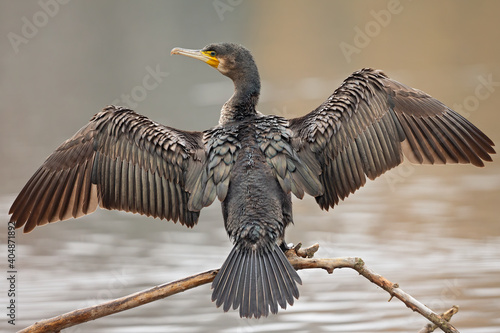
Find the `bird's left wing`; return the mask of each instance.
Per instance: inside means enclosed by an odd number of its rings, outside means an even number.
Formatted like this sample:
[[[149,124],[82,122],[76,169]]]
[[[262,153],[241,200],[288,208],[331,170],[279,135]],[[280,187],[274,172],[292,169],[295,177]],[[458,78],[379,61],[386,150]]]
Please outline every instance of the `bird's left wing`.
[[[322,195],[315,198],[322,209],[332,207],[365,184],[367,177],[373,179],[403,162],[403,154],[413,163],[422,164],[470,163],[483,167],[483,161],[491,161],[491,154],[495,153],[492,141],[476,127],[462,116],[422,91],[406,86],[389,78],[381,71],[370,69],[364,69],[350,75],[335,92],[319,107],[305,116],[290,120],[290,127],[294,134],[295,148],[304,161],[313,161],[320,164],[320,180],[324,190]]]
[[[203,165],[205,158],[202,133],[181,131],[155,123],[146,117],[125,108],[110,106],[94,116],[87,125],[56,149],[35,173],[22,190],[10,208],[11,220],[16,223],[16,229],[25,226],[24,232],[28,232],[39,225],[78,217],[94,212],[98,205],[104,208],[127,211],[180,222],[192,227],[198,220],[199,211],[189,211],[187,203],[195,180]]]

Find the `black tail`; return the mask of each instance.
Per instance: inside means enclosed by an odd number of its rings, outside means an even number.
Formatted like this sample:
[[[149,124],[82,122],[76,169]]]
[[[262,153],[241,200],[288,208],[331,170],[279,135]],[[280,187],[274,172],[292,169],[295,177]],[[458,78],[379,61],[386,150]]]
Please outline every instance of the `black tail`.
[[[300,297],[296,282],[301,284],[301,279],[289,262],[283,252],[277,245],[273,245],[258,249],[234,247],[212,283],[213,292],[211,301],[216,301],[217,308],[223,304],[224,311],[228,311],[232,305],[233,309],[240,307],[240,317],[254,318],[266,317],[269,313],[269,307],[273,314],[278,313],[278,303],[282,308],[286,308],[287,302],[292,306],[295,298]]]

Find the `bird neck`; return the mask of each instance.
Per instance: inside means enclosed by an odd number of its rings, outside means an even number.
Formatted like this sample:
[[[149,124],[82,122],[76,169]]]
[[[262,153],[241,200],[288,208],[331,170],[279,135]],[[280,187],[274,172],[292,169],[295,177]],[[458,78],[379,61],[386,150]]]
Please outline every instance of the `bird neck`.
[[[257,114],[256,107],[260,93],[260,79],[257,71],[252,74],[238,77],[240,78],[233,78],[234,86],[235,87],[234,92],[230,99],[225,103],[221,111],[221,116],[219,122],[221,124],[237,120],[242,120],[246,118]]]

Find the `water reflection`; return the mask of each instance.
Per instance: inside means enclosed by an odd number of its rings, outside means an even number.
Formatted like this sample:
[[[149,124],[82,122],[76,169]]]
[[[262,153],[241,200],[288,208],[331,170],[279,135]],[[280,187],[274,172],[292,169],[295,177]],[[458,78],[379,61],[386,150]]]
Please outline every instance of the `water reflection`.
[[[436,311],[442,311],[457,303],[462,309],[453,321],[463,331],[490,332],[499,327],[498,310],[500,306],[500,265],[500,236],[495,228],[470,220],[475,208],[470,208],[471,214],[455,213],[454,206],[470,199],[467,194],[479,189],[487,196],[498,196],[498,187],[485,185],[498,182],[498,177],[487,172],[481,176],[469,174],[454,179],[425,175],[409,179],[393,194],[387,194],[387,182],[370,182],[367,187],[329,213],[320,211],[313,200],[295,201],[295,226],[289,229],[287,240],[321,244],[319,257],[360,256],[373,269],[391,280]],[[19,329],[42,318],[46,318],[220,266],[231,246],[224,231],[219,207],[214,205],[203,211],[199,225],[192,230],[170,223],[117,212],[99,211],[80,220],[64,222],[36,229],[32,234],[17,234],[19,273]],[[203,286],[160,301],[73,328],[67,332],[94,331],[119,332],[223,332],[320,331],[361,332],[416,331],[425,325],[425,321],[407,309],[397,299],[387,303],[388,295],[352,270],[337,270],[330,276],[322,271],[300,271],[303,282],[300,298],[295,305],[275,316],[258,320],[240,319],[235,311],[224,313],[210,302],[210,286]],[[463,225],[461,220],[475,228],[482,227],[482,232],[471,237],[467,233],[469,226],[460,231],[450,227]],[[12,197],[3,197],[1,203],[2,211],[10,204]],[[429,191],[431,185],[440,187],[440,191]],[[437,200],[444,193],[447,200]],[[454,184],[462,190],[454,191]]]

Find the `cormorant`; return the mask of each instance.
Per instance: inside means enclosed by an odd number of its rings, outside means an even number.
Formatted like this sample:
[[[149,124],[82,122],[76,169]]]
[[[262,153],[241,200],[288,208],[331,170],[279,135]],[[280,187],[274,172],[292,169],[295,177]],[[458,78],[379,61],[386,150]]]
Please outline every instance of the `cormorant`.
[[[314,197],[321,208],[327,210],[364,185],[367,177],[373,179],[401,163],[404,156],[416,164],[470,163],[482,167],[484,161],[491,161],[494,144],[488,137],[466,119],[426,93],[392,80],[381,71],[367,68],[355,72],[344,81],[323,104],[302,117],[290,119],[274,115],[264,115],[256,110],[260,89],[259,74],[251,53],[244,47],[228,43],[210,44],[201,50],[173,49],[171,53],[200,59],[234,81],[234,93],[222,108],[218,125],[203,132],[183,131],[159,124],[127,108],[110,106],[94,116],[87,125],[56,149],[36,172],[21,191],[9,211],[18,228],[24,227],[24,232],[29,232],[37,226],[91,213],[99,206],[108,209],[116,209],[176,221],[191,227],[197,223],[201,208],[209,205],[217,198],[221,201],[225,227],[234,246],[212,284],[212,300],[226,311],[238,308],[242,317],[261,317],[292,304],[299,295],[297,284],[302,281],[285,256],[284,231],[292,221],[291,192],[300,199],[306,193]]]

